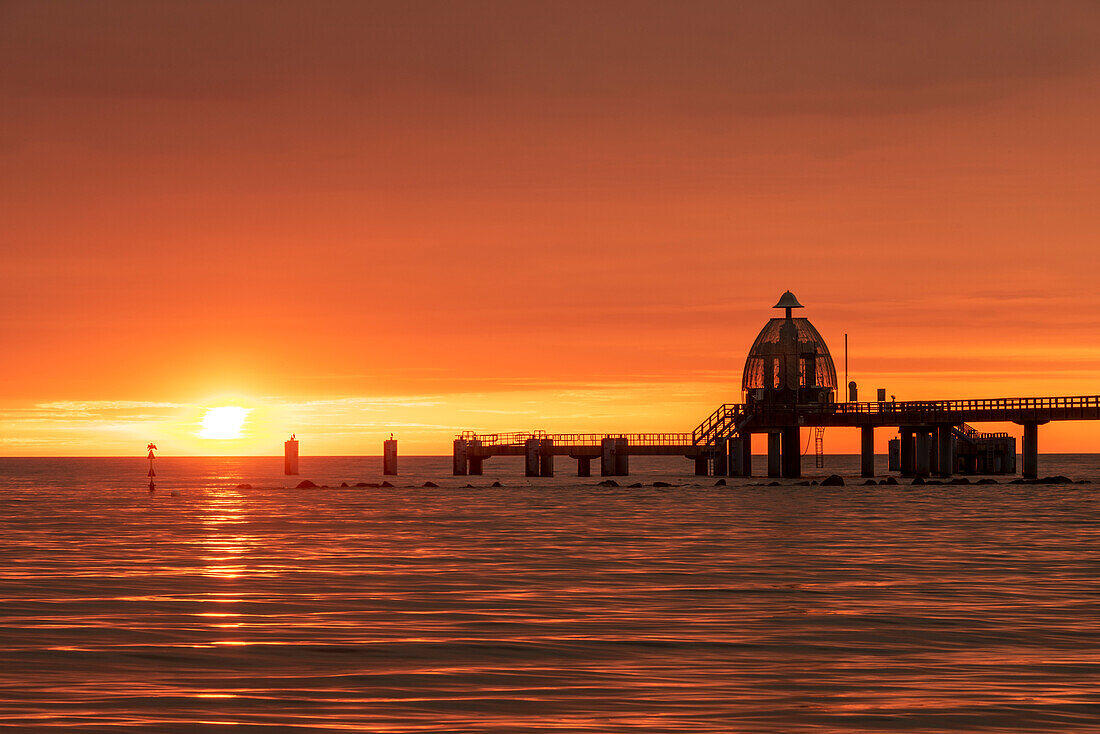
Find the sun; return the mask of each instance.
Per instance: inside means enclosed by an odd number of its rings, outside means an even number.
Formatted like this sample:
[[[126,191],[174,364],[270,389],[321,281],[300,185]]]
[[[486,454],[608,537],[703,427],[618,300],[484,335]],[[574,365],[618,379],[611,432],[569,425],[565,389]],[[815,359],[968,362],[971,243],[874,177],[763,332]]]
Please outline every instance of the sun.
[[[203,417],[201,430],[197,434],[200,438],[209,439],[236,439],[241,437],[242,426],[251,410],[235,406],[209,408]]]

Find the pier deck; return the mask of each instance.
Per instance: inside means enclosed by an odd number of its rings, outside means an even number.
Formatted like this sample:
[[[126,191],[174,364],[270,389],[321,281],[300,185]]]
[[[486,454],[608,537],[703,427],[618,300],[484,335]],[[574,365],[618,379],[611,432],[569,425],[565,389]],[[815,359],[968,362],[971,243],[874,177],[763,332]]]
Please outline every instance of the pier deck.
[[[1053,421],[1100,420],[1100,396],[1006,398],[929,401],[821,403],[780,406],[761,403],[733,403],[720,406],[691,433],[546,433],[541,431],[483,434],[466,430],[454,441],[454,474],[481,474],[483,461],[495,456],[525,456],[527,476],[553,476],[553,457],[560,456],[578,460],[578,476],[590,476],[590,461],[598,457],[604,476],[622,476],[628,473],[628,456],[682,456],[695,461],[696,474],[734,475],[751,476],[751,443],[753,434],[768,434],[769,476],[797,477],[801,475],[801,427],[854,427],[862,430],[862,475],[874,476],[874,428],[899,427],[901,435],[901,473],[921,476],[934,471],[944,477],[955,472],[954,448],[960,425],[985,422],[1013,422],[1023,426],[1023,476],[1037,477],[1037,426]]]

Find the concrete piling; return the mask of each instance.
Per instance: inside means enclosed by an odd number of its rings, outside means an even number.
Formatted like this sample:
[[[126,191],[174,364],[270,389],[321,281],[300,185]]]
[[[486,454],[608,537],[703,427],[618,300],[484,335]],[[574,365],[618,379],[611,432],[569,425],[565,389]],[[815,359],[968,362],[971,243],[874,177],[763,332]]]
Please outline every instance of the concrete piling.
[[[742,443],[740,450],[741,454],[740,469],[739,475],[743,477],[753,477],[752,464],[752,453],[751,449],[752,443],[752,432],[744,432],[738,440]]]
[[[954,427],[949,424],[942,424],[936,427],[937,459],[937,473],[942,477],[946,478],[951,477],[954,472],[954,466],[955,462],[953,448],[953,433]]]
[[[781,433],[772,431],[767,433],[767,444],[768,452],[767,473],[769,478],[779,478],[782,474]]]
[[[284,475],[299,475],[299,443],[294,434],[292,437],[284,443]]]
[[[875,476],[874,438],[874,426],[863,426],[861,429],[861,476],[865,478],[870,478]]]
[[[453,449],[453,476],[466,476],[468,471],[467,464],[468,464],[467,441],[463,439],[455,439]]]
[[[576,457],[577,462],[577,477],[591,477],[591,457]]]
[[[727,438],[719,438],[715,440],[713,451],[713,475],[717,477],[724,477],[729,475],[729,443]]]
[[[624,437],[615,438],[615,445],[616,449],[615,456],[615,466],[616,476],[629,476],[629,455],[627,451],[628,439]]]
[[[397,441],[391,438],[383,441],[383,475],[397,475]]]
[[[530,477],[537,477],[540,473],[540,439],[536,438],[529,438],[524,441],[525,459],[525,476]]]
[[[1023,463],[1022,474],[1024,478],[1033,479],[1038,478],[1038,423],[1030,422],[1023,424],[1023,436],[1022,445]]]
[[[539,465],[540,463],[539,475],[543,477],[553,477],[554,473],[553,462],[554,458],[553,449],[553,439],[544,438],[539,441]]]
[[[481,446],[482,442],[478,439],[469,439],[467,443],[468,471],[469,475],[481,476],[483,473],[483,467],[484,457],[477,453]]]
[[[915,433],[914,442],[914,475],[923,477],[928,476],[930,472],[930,438],[928,430],[920,430]]]
[[[615,438],[606,437],[601,439],[601,476],[615,476],[616,450]]]
[[[746,439],[743,437],[734,437],[729,439],[729,462],[728,470],[729,476],[746,476],[745,471],[745,445]]]
[[[782,469],[782,477],[787,478],[801,478],[801,452],[800,429],[797,425],[781,429]]]
[[[695,468],[695,476],[708,476],[709,460],[706,454],[699,454],[693,457]]]
[[[915,472],[915,445],[914,432],[912,428],[902,427],[900,430],[900,444],[899,448],[900,458],[900,472],[902,476],[913,476]]]

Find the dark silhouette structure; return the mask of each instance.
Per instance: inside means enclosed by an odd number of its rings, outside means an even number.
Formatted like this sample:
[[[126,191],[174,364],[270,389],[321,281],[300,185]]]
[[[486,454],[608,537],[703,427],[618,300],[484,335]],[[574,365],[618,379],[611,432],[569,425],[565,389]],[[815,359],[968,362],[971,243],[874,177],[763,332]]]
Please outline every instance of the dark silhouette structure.
[[[296,434],[292,434],[291,438],[284,443],[284,475],[299,475],[299,443],[296,438]]]
[[[742,386],[747,402],[758,402],[766,405],[779,404],[832,403],[837,387],[837,377],[832,358],[823,338],[807,318],[792,318],[792,308],[804,308],[790,291],[786,291],[774,307],[785,309],[785,318],[771,318],[756,338],[747,357],[743,375]]]
[[[861,431],[861,475],[875,476],[874,428],[895,426],[899,431],[896,467],[903,475],[921,476],[935,473],[946,477],[956,473],[1003,473],[1015,471],[1015,440],[1004,433],[979,433],[968,424],[978,422],[1014,422],[1023,426],[1023,477],[1038,477],[1038,426],[1054,420],[1100,420],[1100,396],[1013,398],[897,402],[884,400],[885,390],[880,390],[877,402],[835,402],[838,383],[834,364],[824,339],[807,318],[793,317],[793,310],[804,308],[788,290],[774,307],[784,309],[785,317],[769,319],[749,350],[742,379],[743,402],[721,405],[691,433],[607,434],[548,434],[542,431],[492,434],[465,431],[454,440],[454,475],[482,474],[484,461],[494,456],[524,456],[527,476],[554,476],[553,456],[567,456],[578,461],[578,476],[591,476],[591,459],[600,459],[602,476],[626,476],[630,455],[682,455],[694,461],[697,475],[752,476],[751,447],[754,434],[766,434],[769,477],[801,477],[801,428],[814,428],[819,435],[827,427],[858,427]]]

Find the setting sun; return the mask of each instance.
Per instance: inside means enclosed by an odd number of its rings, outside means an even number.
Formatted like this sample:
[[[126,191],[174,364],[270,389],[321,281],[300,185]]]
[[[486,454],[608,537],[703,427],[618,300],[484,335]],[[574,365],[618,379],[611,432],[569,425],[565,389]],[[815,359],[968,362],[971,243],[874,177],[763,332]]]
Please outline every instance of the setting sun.
[[[202,438],[209,439],[236,439],[241,437],[241,429],[251,409],[234,406],[226,406],[208,409],[202,420],[202,427],[197,435]]]

